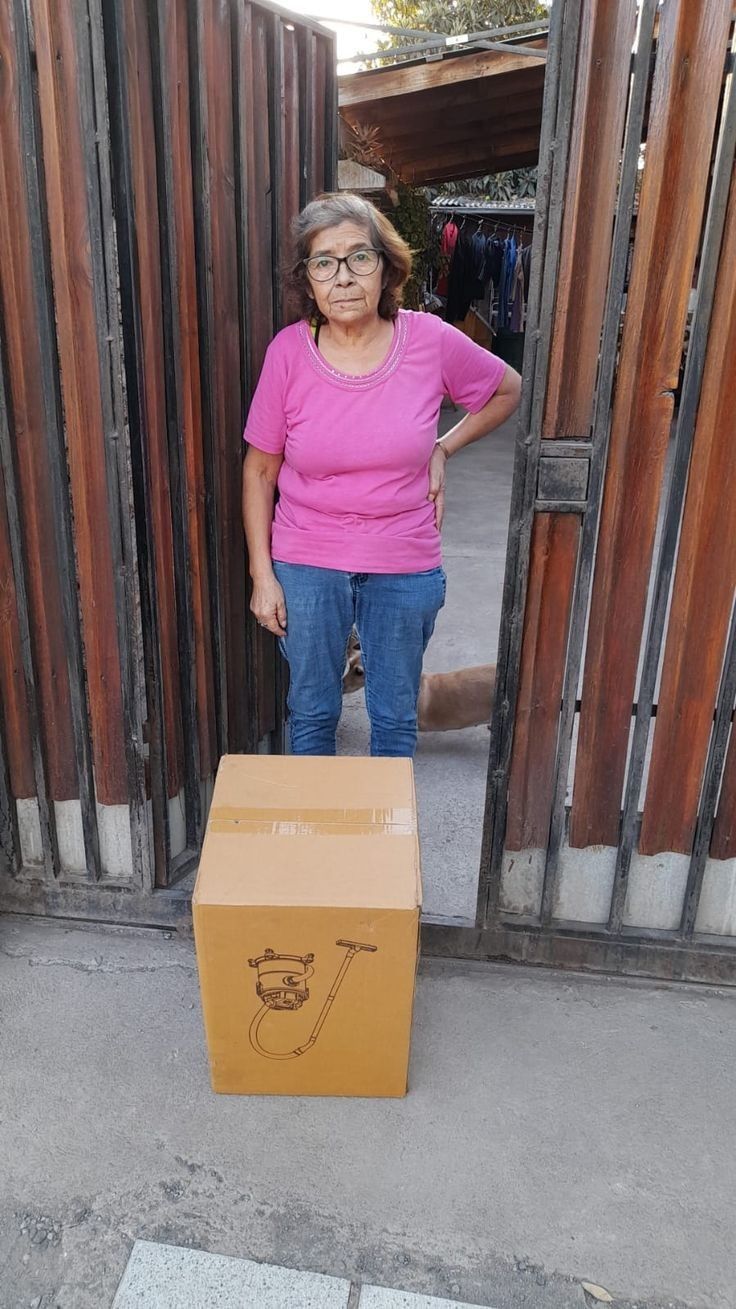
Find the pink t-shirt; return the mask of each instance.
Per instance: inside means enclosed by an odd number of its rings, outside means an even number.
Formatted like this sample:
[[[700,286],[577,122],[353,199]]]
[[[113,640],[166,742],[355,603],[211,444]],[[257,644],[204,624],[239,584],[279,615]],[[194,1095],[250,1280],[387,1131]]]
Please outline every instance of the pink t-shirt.
[[[496,391],[504,375],[506,364],[433,315],[402,310],[397,317],[392,344],[381,366],[365,376],[351,376],[332,369],[316,347],[308,323],[301,321],[280,331],[269,346],[247,420],[243,439],[264,452],[283,454],[272,533],[272,557],[278,561],[358,572],[399,573],[427,571],[441,564],[441,545],[433,502],[428,501],[428,466],[437,434],[439,410],[444,393],[471,412],[479,411]]]

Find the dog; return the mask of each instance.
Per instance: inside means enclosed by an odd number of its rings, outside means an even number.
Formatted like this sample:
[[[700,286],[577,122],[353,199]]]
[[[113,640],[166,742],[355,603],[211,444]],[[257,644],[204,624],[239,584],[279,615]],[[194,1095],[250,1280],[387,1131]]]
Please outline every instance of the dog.
[[[489,664],[459,669],[444,673],[422,674],[417,705],[418,731],[423,732],[461,730],[468,727],[490,723],[496,670],[495,665]],[[349,640],[343,683],[343,695],[350,695],[362,689],[366,683],[358,635],[354,631]]]
[[[423,732],[452,731],[483,724],[489,725],[492,709],[496,667],[490,664],[469,667],[441,673],[429,673],[421,675],[417,709],[418,731]]]

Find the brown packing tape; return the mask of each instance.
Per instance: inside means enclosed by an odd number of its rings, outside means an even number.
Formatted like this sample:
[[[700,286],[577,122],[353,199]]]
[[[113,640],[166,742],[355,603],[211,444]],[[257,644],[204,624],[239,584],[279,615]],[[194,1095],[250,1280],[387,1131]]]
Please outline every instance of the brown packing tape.
[[[335,807],[325,808],[310,807],[306,808],[291,805],[271,806],[245,806],[213,805],[210,811],[211,818],[234,821],[274,821],[278,819],[299,822],[366,824],[375,823],[390,826],[412,824],[414,816],[410,808],[390,806],[379,806],[356,808]]]
[[[207,830],[212,832],[236,834],[245,831],[254,834],[282,836],[348,835],[415,835],[416,827],[412,811],[406,808],[381,807],[348,809],[342,808],[319,809],[277,808],[219,805],[211,809]]]
[[[412,825],[387,824],[349,824],[343,823],[327,824],[312,822],[298,822],[286,820],[262,821],[254,822],[245,820],[241,821],[223,820],[216,819],[209,822],[208,832],[236,835],[245,833],[257,835],[284,836],[376,836],[397,835],[412,836],[416,834]]]

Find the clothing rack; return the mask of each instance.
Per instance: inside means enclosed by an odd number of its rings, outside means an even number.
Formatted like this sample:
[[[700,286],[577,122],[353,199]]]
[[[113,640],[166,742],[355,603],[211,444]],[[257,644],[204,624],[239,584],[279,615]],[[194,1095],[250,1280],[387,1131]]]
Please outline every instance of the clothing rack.
[[[516,211],[511,207],[487,204],[441,202],[430,204],[430,230],[434,242],[441,234],[440,251],[448,260],[436,263],[437,283],[434,282],[434,266],[427,269],[426,302],[434,299],[448,321],[459,323],[471,315],[495,338],[502,356],[515,367],[520,367],[520,342],[523,338],[529,281],[534,215],[533,209]],[[458,237],[446,246],[444,232],[450,222],[457,225]],[[468,220],[475,219],[475,225],[464,231]],[[520,218],[529,220],[522,225]]]
[[[510,233],[530,237],[534,219],[534,211],[529,211],[529,226],[524,226],[508,221],[504,216],[508,211],[492,206],[471,206],[439,205],[431,204],[430,213],[433,218],[451,217],[460,219],[459,228],[469,218],[475,218],[479,220],[479,225],[486,221],[493,221],[495,225],[494,231],[500,227]]]
[[[480,215],[495,216],[511,213],[519,214],[526,213],[532,221],[535,213],[535,209],[523,210],[512,207],[488,204],[458,205],[433,201],[430,205],[430,212],[435,213],[443,212],[460,214],[466,216]]]

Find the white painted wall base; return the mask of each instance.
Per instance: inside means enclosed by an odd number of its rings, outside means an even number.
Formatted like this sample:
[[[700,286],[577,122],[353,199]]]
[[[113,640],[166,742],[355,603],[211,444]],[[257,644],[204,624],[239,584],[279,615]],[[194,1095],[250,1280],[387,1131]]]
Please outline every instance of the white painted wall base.
[[[40,825],[38,802],[36,797],[16,800],[16,807],[22,863],[26,865],[43,865],[43,846]]]
[[[503,858],[500,903],[501,911],[525,915],[536,915],[540,913],[546,851],[532,848],[521,851],[506,851]]]
[[[557,891],[553,911],[554,919],[597,924],[608,922],[617,854],[615,846],[571,847],[565,843],[561,849]],[[689,856],[668,853],[655,856],[633,855],[624,918],[625,926],[669,930],[679,927],[689,866]],[[541,908],[545,855],[542,849],[531,848],[521,851],[506,851],[503,860],[500,905],[503,912],[524,915],[537,915]],[[719,868],[716,860],[709,862],[697,930],[727,933],[736,931],[736,858]]]
[[[183,788],[178,794],[168,800],[169,837],[170,843],[170,855],[172,859],[177,858],[187,847],[185,797]]]
[[[87,870],[87,865],[82,822],[81,805],[78,799],[64,801],[55,801],[54,805],[58,848],[62,870],[71,873],[84,875]]]
[[[617,851],[616,847],[602,846],[593,846],[582,848],[571,848],[565,843],[561,849],[557,892],[553,911],[555,917],[568,920],[593,923],[606,923],[609,917]]]
[[[97,803],[97,815],[100,855],[104,879],[129,881],[133,879],[134,870],[130,820],[130,811],[127,805],[106,806]]]
[[[634,853],[629,874],[629,881],[623,921],[626,926],[671,930],[677,929],[680,923],[691,856],[678,853],[667,852],[654,855],[645,855]]]
[[[712,934],[736,936],[736,858],[725,860],[718,860],[709,858],[706,864],[696,924],[696,931]]]
[[[97,803],[96,809],[103,882],[130,883],[144,887],[151,885],[153,857],[152,822],[152,807],[150,799],[146,805],[149,835],[143,837],[143,845],[134,858],[129,806],[125,805],[105,805]],[[78,878],[88,874],[80,802],[74,799],[54,802],[54,814],[62,877],[65,873]],[[16,801],[22,863],[25,867],[43,866],[43,848],[37,799],[33,797]],[[175,859],[187,850],[185,794],[183,789],[169,801],[171,857]],[[214,776],[200,782],[203,811],[206,819],[214,788]]]

